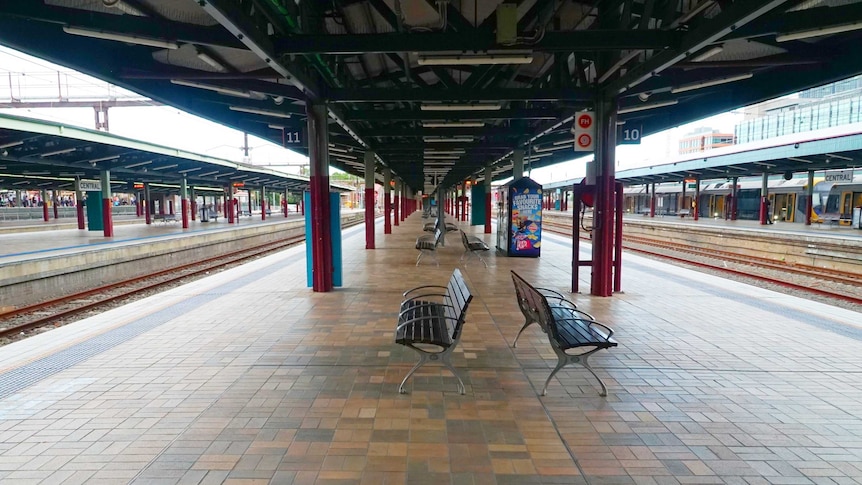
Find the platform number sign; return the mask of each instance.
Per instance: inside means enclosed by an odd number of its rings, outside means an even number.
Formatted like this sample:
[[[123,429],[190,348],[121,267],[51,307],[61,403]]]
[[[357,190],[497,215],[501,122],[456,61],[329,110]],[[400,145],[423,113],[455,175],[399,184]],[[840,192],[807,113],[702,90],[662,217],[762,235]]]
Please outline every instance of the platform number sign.
[[[594,150],[595,134],[595,120],[593,111],[576,113],[572,129],[575,138],[574,151],[584,151],[586,152]]]
[[[306,146],[307,142],[306,133],[304,128],[300,126],[280,126],[276,127],[282,130],[282,143],[284,147],[299,146]],[[275,125],[269,125],[275,128]]]
[[[635,125],[628,123],[618,126],[617,143],[623,145],[636,145],[641,143],[641,139],[643,135],[642,124]]]

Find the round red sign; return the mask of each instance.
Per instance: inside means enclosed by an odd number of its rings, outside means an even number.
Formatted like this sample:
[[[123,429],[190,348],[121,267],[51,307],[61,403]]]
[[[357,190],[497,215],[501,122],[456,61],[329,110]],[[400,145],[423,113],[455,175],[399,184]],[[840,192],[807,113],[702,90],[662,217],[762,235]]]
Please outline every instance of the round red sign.
[[[578,136],[577,141],[579,147],[584,148],[591,146],[592,142],[592,137],[588,134],[582,134]]]
[[[577,123],[580,128],[585,129],[589,129],[592,124],[592,116],[588,114],[581,114],[578,118]]]

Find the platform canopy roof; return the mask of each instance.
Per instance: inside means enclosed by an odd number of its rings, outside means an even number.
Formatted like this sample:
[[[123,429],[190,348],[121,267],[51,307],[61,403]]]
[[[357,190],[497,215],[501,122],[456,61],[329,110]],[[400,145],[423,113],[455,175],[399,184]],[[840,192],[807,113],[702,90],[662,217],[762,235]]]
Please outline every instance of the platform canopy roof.
[[[861,73],[862,2],[856,0],[610,0],[304,0],[32,0],[3,3],[0,13],[0,43],[81,71],[198,115],[304,151],[306,104],[326,103],[329,118],[332,165],[357,175],[363,175],[363,152],[370,147],[378,154],[378,169],[388,167],[416,191],[459,182],[493,164],[495,179],[511,174],[510,152],[519,147],[528,151],[528,165],[539,167],[573,158],[571,126],[574,113],[593,107],[598,99],[611,99],[618,106],[619,121],[645,135],[722,112]]]
[[[309,178],[176,149],[97,131],[70,126],[58,123],[0,114],[0,187],[25,190],[44,189],[74,190],[74,178],[99,180],[101,170],[110,170],[112,181],[127,184],[131,193],[134,183],[144,183],[178,185],[184,176],[192,186],[219,188],[233,184],[254,190],[263,186],[275,191],[291,190],[302,191],[308,187]]]

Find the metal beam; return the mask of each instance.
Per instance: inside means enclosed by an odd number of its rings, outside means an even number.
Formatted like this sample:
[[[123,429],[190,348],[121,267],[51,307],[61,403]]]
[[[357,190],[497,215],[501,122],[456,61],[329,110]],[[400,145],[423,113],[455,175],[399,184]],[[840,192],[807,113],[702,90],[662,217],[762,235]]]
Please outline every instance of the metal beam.
[[[396,52],[434,52],[449,51],[460,52],[471,51],[480,52],[487,51],[528,50],[544,52],[601,51],[628,49],[662,49],[675,46],[679,43],[681,33],[669,31],[649,30],[638,31],[630,30],[582,30],[562,32],[546,32],[540,41],[530,44],[498,45],[494,33],[394,33],[347,35],[294,35],[273,40],[273,46],[278,55],[301,54],[326,54],[349,55]]]
[[[409,89],[405,90],[385,89],[333,89],[326,93],[326,97],[329,101],[341,103],[350,102],[442,101],[509,101],[518,100],[541,101],[591,101],[594,94],[592,90],[568,88],[564,89],[548,88],[537,89],[504,88],[500,89],[482,90],[462,89],[430,90]]]
[[[55,24],[59,27],[65,25],[101,30],[158,39],[162,39],[205,46],[243,48],[242,43],[221,28],[215,27],[208,27],[137,16],[119,15],[88,11],[70,8],[34,8],[35,2],[4,2],[0,15]]]
[[[487,120],[510,119],[557,119],[562,115],[562,111],[555,109],[512,109],[492,111],[443,111],[397,110],[371,110],[367,109],[350,111],[346,114],[347,120],[360,121],[397,121],[420,120]]]
[[[717,16],[711,19],[700,28],[688,34],[682,41],[678,48],[669,49],[654,56],[647,61],[633,68],[620,78],[607,84],[603,89],[605,96],[613,97],[639,84],[675,64],[708,45],[721,39],[730,33],[753,21],[786,3],[791,0],[770,0],[759,2],[736,2],[727,10],[723,11]]]

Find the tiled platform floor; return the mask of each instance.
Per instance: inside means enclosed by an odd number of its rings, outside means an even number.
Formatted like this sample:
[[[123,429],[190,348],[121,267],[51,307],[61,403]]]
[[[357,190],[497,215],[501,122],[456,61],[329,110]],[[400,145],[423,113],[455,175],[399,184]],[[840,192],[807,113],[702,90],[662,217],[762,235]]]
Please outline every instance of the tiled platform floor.
[[[592,361],[609,386],[609,397],[598,397],[596,383],[580,368],[566,368],[550,385],[547,398],[537,395],[555,361],[542,332],[533,325],[513,350],[510,345],[521,324],[508,271],[513,268],[530,280],[566,291],[570,277],[570,247],[562,239],[546,234],[541,259],[490,258],[488,270],[475,261],[462,269],[476,297],[470,308],[463,341],[453,360],[468,388],[465,396],[458,395],[454,378],[438,367],[426,367],[409,384],[409,395],[398,395],[397,386],[414,361],[414,353],[391,343],[401,291],[416,285],[445,282],[462,253],[457,238],[440,251],[440,268],[427,263],[416,269],[413,243],[423,222],[417,212],[386,236],[378,233],[378,250],[366,251],[361,226],[344,231],[345,288],[319,295],[306,288],[303,249],[296,248],[0,349],[0,479],[3,483],[276,484],[674,484],[678,483],[779,484],[862,484],[862,315],[801,300],[626,255],[623,279],[625,293],[609,298],[573,295],[578,304],[615,328],[620,347],[596,355]]]

